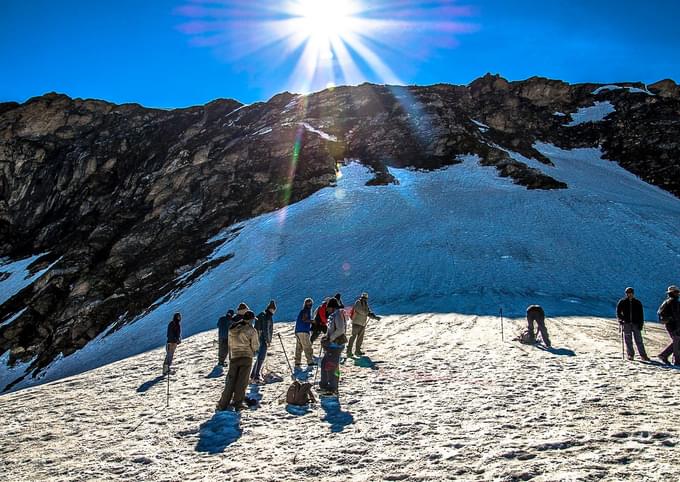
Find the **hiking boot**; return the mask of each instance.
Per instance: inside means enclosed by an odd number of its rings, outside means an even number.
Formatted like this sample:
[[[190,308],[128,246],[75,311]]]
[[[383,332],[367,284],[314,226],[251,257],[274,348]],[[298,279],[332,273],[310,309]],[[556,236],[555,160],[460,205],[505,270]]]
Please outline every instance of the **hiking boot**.
[[[353,352],[349,350],[347,352],[347,356],[345,357],[349,358],[353,358],[354,356]]]
[[[671,364],[668,358],[661,355],[659,355],[658,358],[666,365],[671,365]]]
[[[634,356],[627,356],[627,359],[630,361],[634,361]]]
[[[646,362],[650,362],[652,360],[649,357],[645,356],[646,357],[641,357],[641,360]]]
[[[246,409],[248,407],[242,402],[238,402],[233,404],[233,409],[236,411],[241,411]]]
[[[355,353],[357,357],[360,357],[364,355],[364,353],[360,350],[357,349]]]

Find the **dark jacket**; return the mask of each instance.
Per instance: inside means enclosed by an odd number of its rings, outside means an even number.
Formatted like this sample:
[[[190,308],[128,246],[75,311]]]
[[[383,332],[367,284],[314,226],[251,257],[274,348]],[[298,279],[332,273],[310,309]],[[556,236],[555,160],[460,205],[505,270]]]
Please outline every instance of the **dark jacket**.
[[[311,307],[309,308],[303,308],[299,313],[296,322],[295,333],[299,333],[301,332],[306,333],[310,333],[312,325],[312,318]]]
[[[217,323],[218,331],[218,339],[223,340],[228,340],[228,335],[229,329],[232,323],[233,317],[229,315],[224,316],[220,317]]]
[[[168,323],[167,330],[167,343],[181,343],[181,329],[180,322],[174,320]]]
[[[641,329],[644,323],[644,313],[642,304],[638,299],[634,298],[630,301],[626,296],[618,302],[616,309],[617,319],[622,323],[632,323]]]
[[[258,315],[257,316],[255,322],[255,328],[258,332],[260,345],[266,343],[267,345],[271,344],[273,336],[273,315],[269,310],[265,310]]]
[[[677,297],[669,297],[661,304],[657,312],[659,320],[663,322],[669,332],[676,332],[680,327],[680,302]]]

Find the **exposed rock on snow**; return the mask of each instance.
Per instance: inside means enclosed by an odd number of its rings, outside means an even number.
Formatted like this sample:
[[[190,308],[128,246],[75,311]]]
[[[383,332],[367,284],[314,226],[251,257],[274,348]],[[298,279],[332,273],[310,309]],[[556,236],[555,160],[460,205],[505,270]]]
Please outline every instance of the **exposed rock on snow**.
[[[213,368],[216,358],[215,331],[185,339],[176,352],[176,374],[171,377],[170,406],[166,408],[166,380],[159,376],[163,353],[157,349],[76,377],[0,397],[1,426],[0,460],[6,480],[290,480],[540,480],[674,480],[680,471],[680,463],[676,455],[680,424],[670,413],[680,371],[659,365],[622,361],[617,323],[597,318],[547,318],[554,349],[548,350],[508,341],[526,322],[505,319],[505,342],[501,341],[499,318],[453,314],[423,314],[411,316],[393,316],[368,324],[365,356],[341,365],[341,396],[304,409],[277,403],[289,382],[249,387],[250,396],[261,401],[256,409],[215,414],[213,410],[225,380],[220,370]],[[647,326],[646,339],[650,353],[657,353],[668,337],[659,326]],[[287,367],[279,345],[273,343],[265,370],[285,374]],[[276,324],[275,329],[282,332],[290,356],[294,346],[291,324]]]

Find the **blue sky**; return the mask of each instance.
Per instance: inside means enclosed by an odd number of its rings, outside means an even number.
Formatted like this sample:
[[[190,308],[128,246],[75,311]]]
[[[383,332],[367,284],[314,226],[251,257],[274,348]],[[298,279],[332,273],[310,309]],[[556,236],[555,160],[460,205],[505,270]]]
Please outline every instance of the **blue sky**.
[[[178,107],[201,104],[223,96],[246,102],[262,101],[283,90],[299,91],[302,83],[312,90],[327,86],[327,78],[308,78],[295,68],[306,44],[291,47],[291,55],[286,57],[283,43],[271,42],[275,35],[266,21],[286,19],[291,15],[257,10],[252,4],[281,7],[286,1],[261,0],[253,3],[242,0],[91,1],[3,0],[0,4],[0,101],[21,101],[53,90],[77,97],[100,98],[119,103],[134,102],[156,107]],[[373,57],[350,45],[347,49],[357,71],[353,81],[395,82],[420,85],[444,82],[465,84],[489,71],[513,80],[539,75],[575,82],[654,81],[669,77],[680,81],[680,3],[673,0],[646,1],[477,0],[410,2],[402,0],[371,0],[372,10],[355,12],[365,23],[353,26],[368,37],[363,44]],[[343,67],[335,50],[333,59],[324,59],[335,74]],[[372,30],[372,24],[399,20],[398,28]],[[298,35],[306,28],[308,23],[296,23],[293,28]],[[335,83],[345,83],[339,76]]]

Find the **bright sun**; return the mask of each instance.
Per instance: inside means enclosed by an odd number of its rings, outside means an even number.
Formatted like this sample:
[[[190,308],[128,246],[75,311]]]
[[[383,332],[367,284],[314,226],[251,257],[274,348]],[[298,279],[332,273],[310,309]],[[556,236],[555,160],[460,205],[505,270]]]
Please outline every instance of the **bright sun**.
[[[350,2],[343,0],[303,0],[299,1],[300,15],[303,21],[303,25],[309,37],[329,40],[337,36],[342,37],[351,26],[352,12]]]

